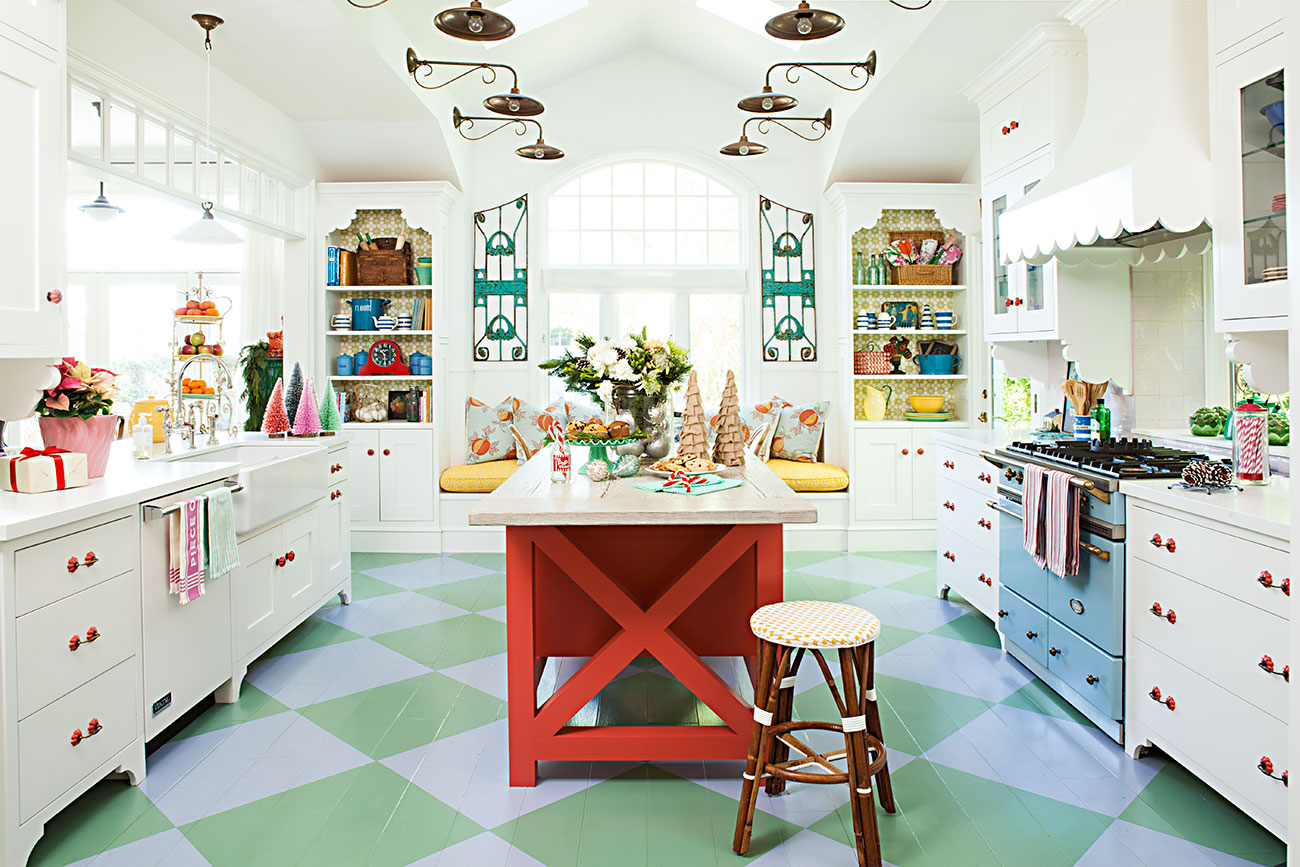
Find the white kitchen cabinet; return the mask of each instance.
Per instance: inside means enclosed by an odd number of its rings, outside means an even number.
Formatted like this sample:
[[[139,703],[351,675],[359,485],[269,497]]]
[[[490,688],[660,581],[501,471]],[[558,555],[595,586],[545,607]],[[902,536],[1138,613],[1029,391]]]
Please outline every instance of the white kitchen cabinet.
[[[63,133],[64,73],[61,49],[55,58],[6,37],[0,27],[0,110],[7,132],[0,136],[0,249],[0,261],[5,262],[5,277],[0,283],[0,358],[29,358],[58,357],[64,354],[65,322],[58,300],[64,284],[64,197],[65,145]],[[3,0],[3,20],[33,27],[42,31],[50,3]]]
[[[1054,259],[1039,266],[1022,261],[1006,265],[1002,261],[1000,221],[1005,211],[1022,198],[1045,176],[1051,166],[1051,156],[1040,156],[1022,167],[985,183],[984,199],[987,204],[983,215],[985,236],[992,239],[991,249],[984,258],[985,306],[985,331],[989,339],[1015,337],[1046,339],[1057,335],[1057,263]]]
[[[905,428],[884,428],[880,429],[856,429],[854,435],[856,477],[852,489],[855,521],[929,520],[933,517],[935,484],[934,437],[929,431]]]
[[[11,28],[21,34],[35,40],[55,54],[61,50],[63,38],[63,0],[0,0],[0,32],[0,36],[11,35],[4,32],[4,26]]]
[[[319,604],[320,588],[324,583],[318,539],[321,528],[318,507],[239,543],[240,566],[231,576],[232,610],[235,656],[238,661],[260,651],[311,603]]]
[[[351,444],[348,452],[350,485],[348,509],[352,522],[362,524],[379,522],[380,488],[379,458],[381,449],[378,430],[351,430]]]
[[[1212,48],[1216,54],[1230,56],[1241,51],[1251,37],[1283,21],[1289,0],[1211,0],[1208,11]]]
[[[422,522],[433,522],[437,475],[434,471],[433,431],[421,428],[407,429],[398,425],[374,431],[355,431],[350,454],[349,486],[350,514],[353,522],[360,524]]]
[[[995,468],[978,455],[978,444],[958,436],[942,437],[932,451],[938,480],[935,512],[937,524],[936,573],[938,595],[945,598],[952,589],[992,621],[997,621],[1000,582],[998,578],[1000,514],[987,504],[996,498]]]
[[[329,501],[321,508],[321,517],[324,579],[323,586],[332,588],[347,579],[351,570],[351,548],[349,543],[351,522],[349,487],[345,480],[333,482]]]

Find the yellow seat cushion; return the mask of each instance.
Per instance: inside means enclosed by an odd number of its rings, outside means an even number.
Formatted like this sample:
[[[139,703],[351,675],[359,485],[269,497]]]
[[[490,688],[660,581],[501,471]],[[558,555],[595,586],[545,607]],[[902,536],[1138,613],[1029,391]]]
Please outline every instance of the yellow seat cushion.
[[[767,466],[772,470],[796,492],[832,492],[846,490],[849,485],[849,476],[846,470],[832,464],[795,461],[780,459],[767,460]]]
[[[489,493],[493,491],[512,475],[518,465],[514,458],[507,460],[488,461],[483,463],[454,465],[445,470],[440,476],[440,486],[443,491],[454,493]]]
[[[851,605],[811,600],[777,603],[759,608],[750,618],[751,629],[759,639],[790,647],[817,648],[841,648],[856,647],[874,641],[880,630],[880,621],[871,613]]]

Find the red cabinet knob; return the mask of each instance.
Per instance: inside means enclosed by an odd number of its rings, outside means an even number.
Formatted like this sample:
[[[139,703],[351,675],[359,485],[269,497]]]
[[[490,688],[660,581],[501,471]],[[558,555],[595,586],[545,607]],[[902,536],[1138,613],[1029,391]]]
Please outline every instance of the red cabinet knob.
[[[1009,297],[1005,299],[1005,305],[1006,307],[1010,307],[1014,304],[1013,299]]]
[[[909,450],[905,448],[901,450],[901,454],[905,456],[909,454]]]
[[[390,450],[388,449],[383,449],[383,452],[382,452],[384,456],[389,456],[390,454]]]
[[[47,292],[47,301],[58,305],[64,299],[61,290],[55,289]]]
[[[1001,134],[1004,136],[1008,135],[1011,130],[1009,126],[1003,126],[1001,129]]]
[[[91,718],[88,723],[86,732],[83,734],[82,730],[78,728],[73,731],[70,738],[70,743],[74,747],[87,738],[95,735],[102,731],[103,727],[97,718]]]
[[[79,647],[81,643],[80,635],[74,633],[68,641],[68,646],[69,650],[75,652]]]
[[[1018,121],[1013,121],[1009,125],[1009,129],[1013,131],[1018,129]]]
[[[1156,533],[1151,537],[1150,542],[1153,546],[1158,547],[1162,546],[1163,540],[1160,534]]]
[[[1159,687],[1155,685],[1148,694],[1155,701],[1162,703],[1171,711],[1175,710],[1176,704],[1174,697],[1170,696],[1163,696]]]
[[[943,465],[949,469],[953,469],[956,467],[952,461],[945,461]]]
[[[1274,764],[1270,757],[1266,756],[1262,756],[1257,766],[1261,773],[1274,779],[1280,780],[1285,786],[1289,786],[1288,776],[1288,772],[1284,770],[1281,775],[1274,775]]]
[[[1017,297],[1014,302],[1015,307],[1016,306],[1021,306],[1023,303],[1023,299],[1018,297]]]
[[[286,564],[286,558],[283,556],[277,558],[275,562],[278,567],[284,567]]]
[[[370,456],[374,456],[375,452],[372,448],[367,450],[367,455]]]
[[[1261,571],[1257,579],[1258,583],[1267,588],[1280,589],[1285,595],[1289,596],[1289,590],[1290,584],[1289,579],[1284,579],[1279,583],[1275,585],[1272,575],[1268,570]]]
[[[1261,669],[1268,673],[1282,677],[1285,681],[1289,682],[1289,665],[1284,667],[1282,671],[1276,671],[1273,659],[1268,655],[1264,655],[1258,664]]]
[[[295,552],[291,550],[286,555],[286,559],[291,562],[295,559]]]
[[[1149,610],[1154,616],[1165,618],[1172,624],[1176,622],[1176,613],[1172,608],[1167,611],[1164,610],[1159,602],[1154,602]]]

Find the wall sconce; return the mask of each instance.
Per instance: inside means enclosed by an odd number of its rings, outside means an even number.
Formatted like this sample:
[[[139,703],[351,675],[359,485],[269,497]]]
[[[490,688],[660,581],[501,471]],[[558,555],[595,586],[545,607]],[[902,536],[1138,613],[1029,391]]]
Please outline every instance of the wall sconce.
[[[834,12],[812,9],[806,0],[801,0],[796,10],[779,14],[770,19],[765,26],[767,34],[780,39],[802,41],[823,38],[839,32],[845,25],[844,19]]]
[[[504,39],[514,34],[515,26],[505,15],[483,8],[480,0],[471,0],[468,6],[446,9],[434,16],[433,23],[441,31],[453,37],[471,41],[494,41]],[[348,0],[349,4],[359,9],[371,9],[382,5],[389,0],[379,0],[369,3],[362,3],[355,0]]]
[[[490,96],[482,102],[485,108],[499,114],[515,117],[530,117],[542,114],[545,108],[540,101],[530,96],[522,94],[519,89],[517,72],[506,64],[425,60],[419,59],[412,48],[408,48],[406,55],[406,67],[417,85],[425,89],[434,90],[444,87],[478,70],[484,70],[483,80],[485,84],[492,84],[497,78],[496,69],[503,69],[510,72],[514,81],[509,92]],[[421,78],[428,80],[434,75],[434,68],[440,66],[465,68],[464,72],[438,84],[426,84]]]
[[[799,103],[795,97],[773,91],[770,83],[772,71],[784,67],[786,81],[794,85],[799,82],[798,70],[806,70],[823,79],[839,89],[847,91],[861,91],[874,75],[876,70],[876,55],[873,50],[863,62],[815,62],[803,63],[787,62],[774,64],[768,69],[763,89],[760,93],[741,99],[737,106],[744,111],[759,113],[771,113],[789,110]],[[851,78],[857,79],[865,72],[865,78],[855,86],[840,84],[818,70],[820,68],[849,68]]]
[[[814,142],[823,138],[832,127],[832,110],[828,109],[822,117],[788,117],[781,120],[771,117],[748,117],[742,126],[742,134],[738,140],[721,148],[719,153],[729,156],[742,156],[761,155],[768,150],[766,145],[749,140],[747,131],[751,123],[757,123],[757,133],[766,135],[768,124],[774,124],[807,141]],[[812,135],[806,135],[790,127],[786,122],[806,122],[810,124]]]
[[[565,157],[563,150],[545,143],[540,122],[530,118],[513,118],[503,120],[499,117],[481,116],[463,116],[457,106],[453,111],[452,119],[454,128],[467,140],[476,141],[484,139],[498,131],[513,126],[517,135],[526,135],[529,124],[536,125],[539,137],[535,143],[519,147],[515,151],[515,155],[532,160],[553,160]],[[477,120],[498,123],[495,127],[480,135],[472,135],[467,132],[473,129]]]

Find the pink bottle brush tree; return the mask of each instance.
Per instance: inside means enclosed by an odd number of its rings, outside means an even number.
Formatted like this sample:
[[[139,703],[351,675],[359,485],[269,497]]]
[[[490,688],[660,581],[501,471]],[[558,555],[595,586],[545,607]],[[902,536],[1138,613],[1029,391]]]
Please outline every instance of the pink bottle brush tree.
[[[300,398],[294,418],[292,432],[294,436],[303,437],[317,436],[321,431],[321,426],[314,389],[309,377],[301,391]]]

